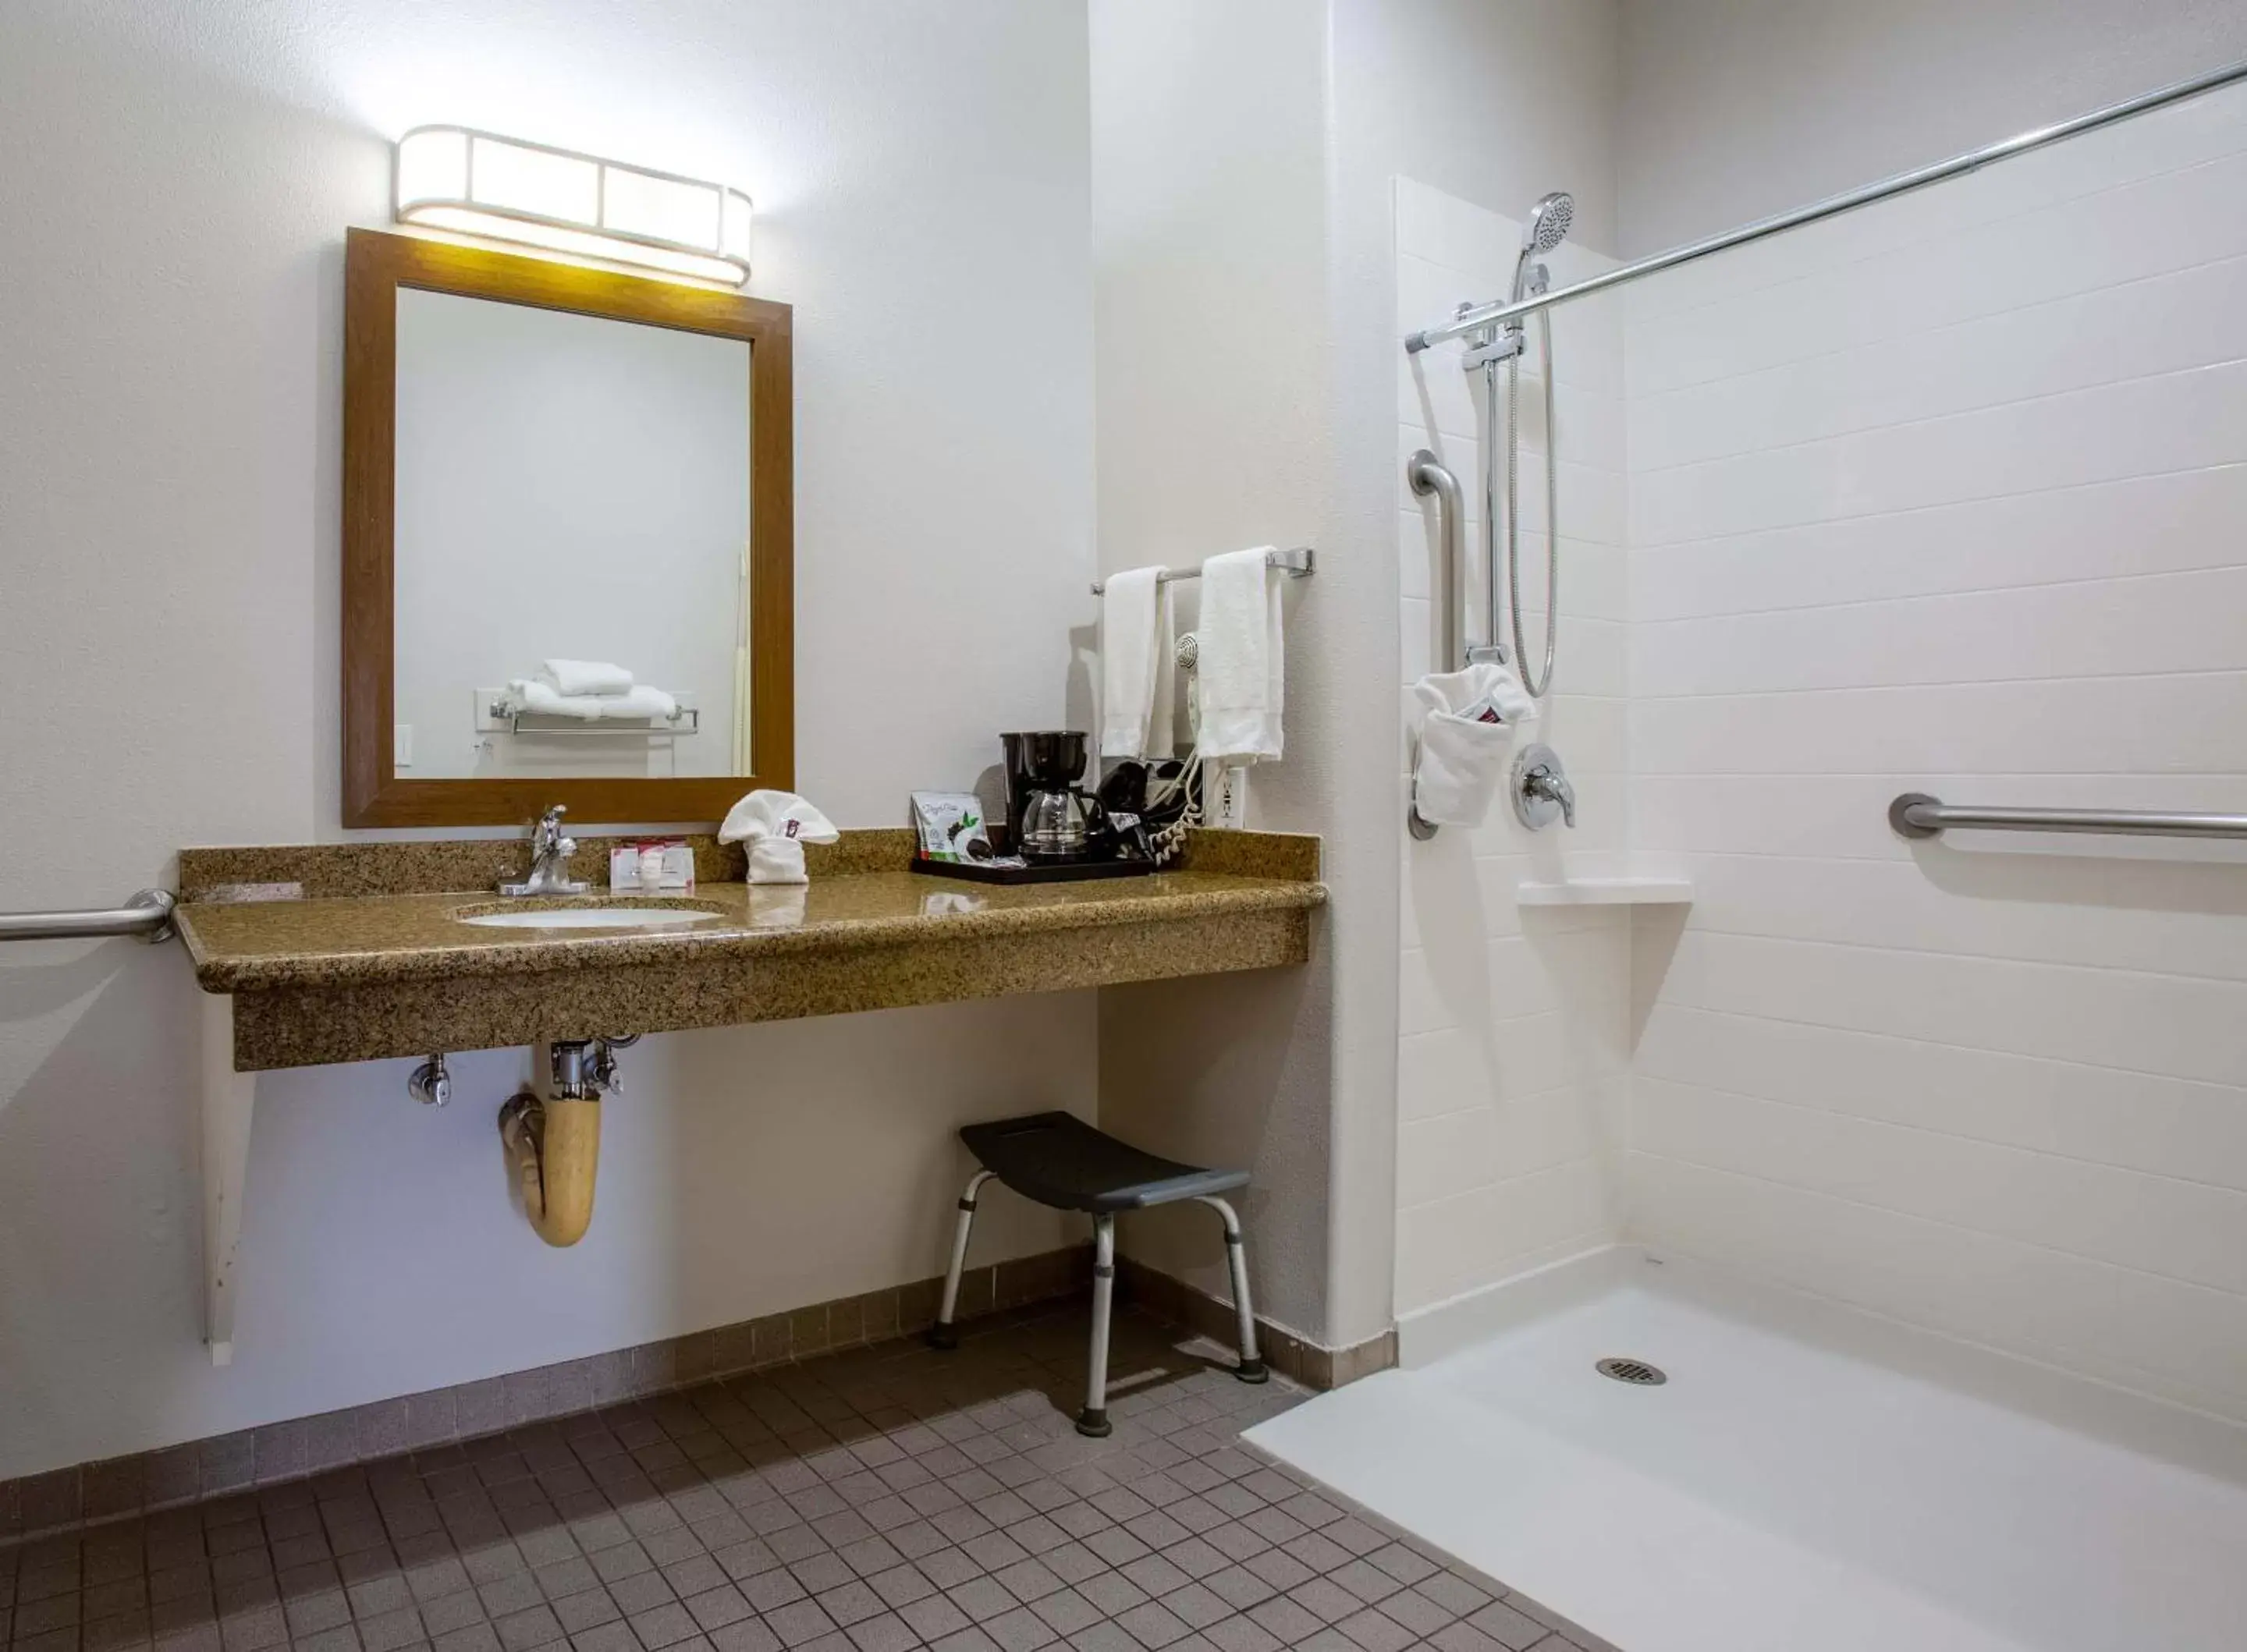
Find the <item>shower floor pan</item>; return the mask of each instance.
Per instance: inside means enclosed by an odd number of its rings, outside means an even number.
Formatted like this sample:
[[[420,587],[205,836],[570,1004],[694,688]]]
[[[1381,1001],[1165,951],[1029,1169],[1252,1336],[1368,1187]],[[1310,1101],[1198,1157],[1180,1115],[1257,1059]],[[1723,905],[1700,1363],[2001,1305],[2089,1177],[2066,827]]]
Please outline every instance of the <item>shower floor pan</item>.
[[[2127,1648],[2238,1652],[2247,1632],[2247,1431],[1678,1260],[1619,1247],[1561,1264],[1476,1303],[1480,1338],[1427,1363],[1384,1373],[1307,1403],[1254,1430],[1253,1443],[1630,1652],[2119,1652]],[[1594,1368],[1605,1359],[1657,1369],[1664,1382],[1611,1380]],[[1406,1357],[1432,1339],[1405,1327]]]

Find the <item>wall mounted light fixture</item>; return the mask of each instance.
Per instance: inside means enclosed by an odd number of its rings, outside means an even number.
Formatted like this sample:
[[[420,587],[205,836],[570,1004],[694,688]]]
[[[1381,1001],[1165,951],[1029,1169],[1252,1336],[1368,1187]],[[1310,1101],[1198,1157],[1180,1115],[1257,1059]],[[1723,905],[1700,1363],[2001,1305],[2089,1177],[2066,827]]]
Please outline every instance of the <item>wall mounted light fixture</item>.
[[[399,222],[460,231],[739,286],[748,280],[751,201],[744,193],[722,186],[460,126],[431,126],[409,131],[396,145],[396,217]]]

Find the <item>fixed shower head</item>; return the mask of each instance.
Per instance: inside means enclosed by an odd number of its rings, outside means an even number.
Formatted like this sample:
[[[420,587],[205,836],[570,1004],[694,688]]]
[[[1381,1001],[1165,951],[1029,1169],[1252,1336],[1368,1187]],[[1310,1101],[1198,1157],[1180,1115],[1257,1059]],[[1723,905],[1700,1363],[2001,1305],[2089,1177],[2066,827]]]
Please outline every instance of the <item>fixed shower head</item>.
[[[1546,194],[1533,205],[1525,222],[1522,244],[1518,259],[1511,300],[1518,302],[1533,290],[1533,283],[1541,283],[1545,272],[1537,259],[1558,248],[1565,241],[1572,225],[1574,208],[1574,196],[1564,190]]]

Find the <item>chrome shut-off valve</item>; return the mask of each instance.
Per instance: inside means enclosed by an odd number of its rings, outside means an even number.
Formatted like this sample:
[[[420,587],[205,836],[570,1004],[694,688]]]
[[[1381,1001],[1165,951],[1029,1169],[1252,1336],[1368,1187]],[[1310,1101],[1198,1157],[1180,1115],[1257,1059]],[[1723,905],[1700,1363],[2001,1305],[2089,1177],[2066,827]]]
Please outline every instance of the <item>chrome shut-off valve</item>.
[[[413,1069],[408,1077],[407,1088],[412,1099],[424,1105],[442,1108],[448,1104],[451,1094],[451,1082],[445,1055],[441,1053],[430,1057]]]
[[[1517,817],[1529,829],[1540,831],[1560,817],[1572,829],[1575,825],[1575,793],[1559,755],[1548,746],[1534,743],[1519,753],[1513,768],[1511,792]]]

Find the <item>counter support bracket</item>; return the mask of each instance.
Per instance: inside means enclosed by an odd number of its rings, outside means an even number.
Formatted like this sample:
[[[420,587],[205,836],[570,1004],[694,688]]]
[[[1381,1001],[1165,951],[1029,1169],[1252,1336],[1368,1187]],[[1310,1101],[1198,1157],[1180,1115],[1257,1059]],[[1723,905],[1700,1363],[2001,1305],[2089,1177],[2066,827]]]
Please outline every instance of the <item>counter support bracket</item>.
[[[236,1288],[236,1274],[257,1075],[235,1068],[234,998],[225,993],[210,993],[203,996],[201,1068],[201,1176],[203,1196],[202,1252],[206,1337],[213,1366],[224,1367],[232,1363]]]

